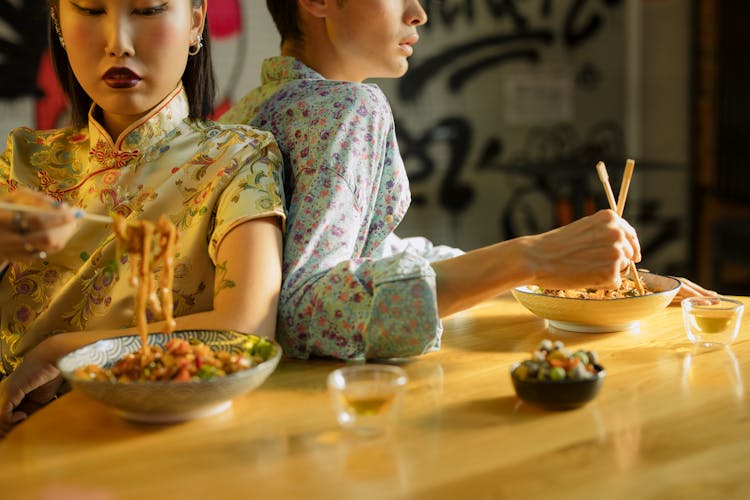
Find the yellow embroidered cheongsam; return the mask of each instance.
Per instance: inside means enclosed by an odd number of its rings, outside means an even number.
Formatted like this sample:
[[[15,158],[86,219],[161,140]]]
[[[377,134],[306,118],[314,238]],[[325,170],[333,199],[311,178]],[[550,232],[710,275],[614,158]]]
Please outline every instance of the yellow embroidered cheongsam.
[[[249,127],[224,125],[189,118],[187,97],[181,85],[153,110],[133,124],[114,142],[96,119],[93,106],[87,128],[37,131],[22,127],[11,131],[5,152],[0,157],[0,195],[26,185],[88,212],[101,214],[118,213],[130,219],[155,221],[165,213],[179,230],[179,248],[175,263],[174,293],[175,317],[210,310],[213,302],[218,247],[229,230],[248,220],[269,216],[284,217],[281,185],[281,156],[272,135]],[[0,375],[12,372],[26,353],[51,334],[72,331],[134,327],[134,290],[130,285],[126,254],[116,263],[116,248],[111,225],[82,219],[76,234],[62,251],[34,261],[11,263],[0,280]]]

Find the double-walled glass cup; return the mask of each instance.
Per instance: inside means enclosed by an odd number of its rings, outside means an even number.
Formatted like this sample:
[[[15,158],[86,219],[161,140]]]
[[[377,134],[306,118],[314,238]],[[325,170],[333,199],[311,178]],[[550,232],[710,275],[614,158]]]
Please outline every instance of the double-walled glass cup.
[[[406,373],[402,368],[390,365],[365,364],[340,368],[329,374],[327,382],[337,420],[341,427],[363,436],[375,436],[391,431],[399,413],[401,401],[407,381]]]
[[[728,346],[735,340],[738,334],[745,304],[737,300],[716,296],[718,297],[692,297],[684,299],[681,303],[685,328],[689,340],[694,344],[705,347]]]

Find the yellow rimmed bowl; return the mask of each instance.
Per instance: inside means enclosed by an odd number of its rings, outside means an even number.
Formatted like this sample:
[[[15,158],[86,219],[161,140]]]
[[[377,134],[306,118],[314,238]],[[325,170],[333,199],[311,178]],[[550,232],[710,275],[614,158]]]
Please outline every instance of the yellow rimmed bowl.
[[[678,292],[681,284],[676,278],[648,272],[639,272],[646,287],[655,292],[647,295],[609,299],[588,299],[561,297],[542,294],[527,286],[518,287],[512,290],[512,294],[523,306],[536,315],[547,320],[550,326],[564,330],[587,333],[598,333],[630,330],[638,326],[641,320],[667,307]]]

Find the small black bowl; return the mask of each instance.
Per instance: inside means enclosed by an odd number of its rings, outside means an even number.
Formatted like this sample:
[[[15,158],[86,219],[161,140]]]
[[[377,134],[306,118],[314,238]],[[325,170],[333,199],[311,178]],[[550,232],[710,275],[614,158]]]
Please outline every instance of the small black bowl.
[[[567,410],[579,407],[593,399],[598,393],[606,375],[605,369],[597,364],[596,377],[579,380],[568,379],[559,381],[554,381],[531,379],[521,380],[515,374],[515,368],[521,364],[516,362],[511,368],[511,377],[517,396],[525,402],[547,410]]]

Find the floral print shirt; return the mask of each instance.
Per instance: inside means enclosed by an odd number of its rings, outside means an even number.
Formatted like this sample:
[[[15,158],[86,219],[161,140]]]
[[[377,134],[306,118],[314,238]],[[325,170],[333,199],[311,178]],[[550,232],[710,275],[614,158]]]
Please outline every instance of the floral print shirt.
[[[435,274],[430,261],[456,255],[461,251],[433,245],[423,238],[399,239],[393,232],[406,213],[410,200],[408,180],[395,137],[392,112],[383,93],[374,85],[328,80],[292,57],[276,57],[263,62],[262,86],[247,94],[219,120],[226,123],[245,123],[273,133],[283,153],[285,193],[287,204],[287,230],[284,238],[283,281],[276,334],[287,355],[304,358],[314,355],[349,359],[402,357],[416,355],[438,348],[442,329],[437,310]]]
[[[218,245],[232,228],[251,219],[268,216],[284,217],[281,184],[281,155],[271,134],[243,126],[229,126],[188,118],[188,99],[181,85],[150,113],[135,122],[114,142],[95,118],[94,106],[86,128],[36,131],[24,127],[13,130],[9,136],[6,149],[0,157],[0,195],[24,185],[91,213],[118,213],[130,220],[156,220],[165,213],[179,230],[179,247],[175,262],[174,295],[175,317],[212,309],[215,278],[225,263],[216,262]],[[134,327],[134,290],[130,285],[126,254],[116,263],[116,250],[111,225],[82,219],[75,235],[61,252],[27,262],[11,262],[0,280],[0,375],[13,371],[25,353],[47,337],[60,332]]]

